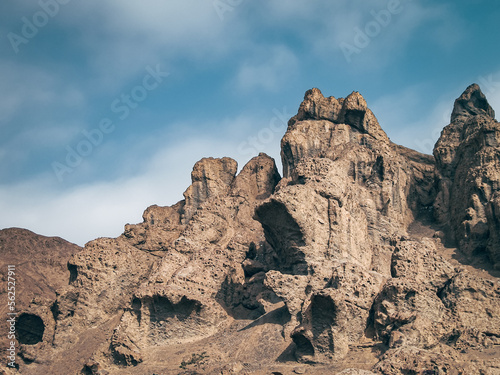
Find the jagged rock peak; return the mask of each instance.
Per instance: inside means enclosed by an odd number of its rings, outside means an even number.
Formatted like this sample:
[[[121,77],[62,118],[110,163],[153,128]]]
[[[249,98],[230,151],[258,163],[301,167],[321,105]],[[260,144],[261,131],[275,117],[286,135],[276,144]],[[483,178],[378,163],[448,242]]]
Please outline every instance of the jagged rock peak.
[[[228,157],[216,158],[208,157],[210,158],[203,158],[196,163],[191,174],[192,182],[200,181],[204,179],[211,180],[219,180],[228,185],[231,183],[235,176],[237,169],[237,162],[233,159]]]
[[[477,84],[469,86],[455,102],[450,124],[444,128],[433,150],[436,161],[439,190],[434,205],[434,213],[437,220],[448,227],[452,237],[457,243],[461,251],[469,256],[483,252],[487,253],[496,268],[500,270],[500,237],[498,229],[500,225],[500,148],[500,125],[494,118],[494,112]]]
[[[315,157],[335,159],[342,153],[356,145],[370,149],[377,148],[387,149],[391,147],[389,139],[380,126],[376,118],[367,105],[366,101],[360,93],[355,91],[345,98],[336,99],[333,97],[325,98],[319,89],[314,88],[306,92],[305,97],[299,108],[297,115],[290,119],[288,129],[281,142],[281,152],[284,177],[290,177],[294,169],[301,159]]]
[[[194,165],[191,175],[192,183],[184,193],[186,203],[185,205],[183,221],[187,222],[191,217],[200,205],[210,197],[221,195],[227,193],[231,184],[235,178],[237,170],[237,162],[233,159],[227,157],[221,158],[213,158],[203,158]]]
[[[246,164],[238,175],[236,175],[238,166],[236,161],[228,157],[218,158],[203,158],[194,165],[191,175],[192,183],[184,193],[185,201],[181,222],[186,224],[202,204],[211,198],[230,196],[236,196],[245,197],[252,201],[265,199],[271,195],[281,178],[276,167],[275,160],[264,153],[260,153],[259,155],[253,158]]]
[[[456,99],[451,117],[451,122],[466,120],[469,117],[479,115],[485,115],[493,119],[495,118],[495,112],[489,104],[485,96],[478,85],[474,83],[469,86],[461,95],[458,99]]]
[[[338,100],[332,96],[325,98],[322,93],[318,88],[312,88],[305,93],[303,102],[300,105],[297,115],[290,119],[288,125],[290,126],[299,121],[311,119],[314,120],[327,120],[333,122],[337,122],[342,106],[342,99]]]
[[[387,139],[387,136],[380,126],[374,114],[368,107],[366,101],[359,92],[355,91],[345,98],[339,118],[339,122],[349,125],[359,130],[360,132],[369,134],[378,139]]]
[[[378,139],[387,139],[386,135],[381,128],[376,118],[372,112],[368,107],[366,101],[359,92],[354,91],[344,99],[344,98],[337,99],[332,96],[326,98],[318,88],[312,88],[305,93],[303,102],[300,105],[297,115],[290,119],[288,125],[291,126],[300,121],[311,120],[325,120],[339,124],[346,124],[358,130],[359,132],[369,134]]]
[[[255,199],[266,199],[273,193],[276,186],[281,178],[277,169],[274,159],[264,153],[259,153],[259,155],[253,158],[245,165],[232,184],[232,195],[249,196]]]

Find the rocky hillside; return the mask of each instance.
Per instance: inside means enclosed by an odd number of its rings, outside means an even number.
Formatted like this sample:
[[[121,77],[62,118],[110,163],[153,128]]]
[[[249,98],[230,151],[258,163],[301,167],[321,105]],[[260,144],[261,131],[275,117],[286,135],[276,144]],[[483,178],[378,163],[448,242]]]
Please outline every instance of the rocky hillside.
[[[58,241],[47,244],[45,261],[35,257],[26,267],[37,276],[22,282],[38,289],[24,289],[19,312],[31,318],[19,332],[18,370],[4,368],[6,374],[141,374],[318,374],[383,375],[500,374],[500,126],[478,85],[471,85],[455,102],[450,124],[445,127],[431,157],[392,143],[359,93],[354,92],[345,98],[324,97],[318,89],[309,90],[281,141],[283,177],[278,173],[273,159],[262,153],[254,158],[237,173],[237,163],[229,158],[204,158],[195,164],[184,199],[170,207],[151,206],[145,210],[142,223],[127,226],[119,238],[101,238],[87,243],[83,249]],[[3,230],[0,238],[1,254],[20,252],[9,261],[20,265],[35,252],[23,253],[24,245],[8,240],[26,232],[18,230]]]

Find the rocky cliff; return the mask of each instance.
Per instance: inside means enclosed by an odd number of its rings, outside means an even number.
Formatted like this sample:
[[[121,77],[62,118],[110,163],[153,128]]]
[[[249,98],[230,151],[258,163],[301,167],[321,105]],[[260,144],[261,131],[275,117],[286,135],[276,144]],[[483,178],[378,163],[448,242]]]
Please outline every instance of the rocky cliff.
[[[239,173],[235,160],[206,158],[195,164],[184,199],[171,207],[150,206],[144,213],[142,224],[128,225],[118,239],[102,238],[87,243],[82,250],[68,245],[61,258],[67,269],[58,263],[44,274],[56,273],[62,281],[42,301],[21,304],[22,312],[47,328],[38,343],[24,342],[19,349],[18,370],[5,369],[7,373],[36,374],[353,374],[500,374],[500,142],[500,127],[489,104],[477,85],[472,85],[456,100],[450,124],[444,129],[431,157],[392,143],[359,93],[354,92],[345,98],[324,97],[318,89],[309,90],[281,141],[283,177],[279,175],[273,159],[262,153],[248,162]]]

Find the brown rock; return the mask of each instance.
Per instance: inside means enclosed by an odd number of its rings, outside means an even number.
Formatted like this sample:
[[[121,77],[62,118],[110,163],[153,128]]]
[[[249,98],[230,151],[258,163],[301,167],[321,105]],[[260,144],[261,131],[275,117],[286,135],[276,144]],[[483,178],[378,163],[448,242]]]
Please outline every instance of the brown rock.
[[[143,223],[132,225],[129,224],[125,225],[125,230],[122,236],[130,242],[130,244],[142,250],[151,251],[165,251],[172,247],[174,242],[179,236],[184,227],[181,223],[181,213],[185,203],[182,201],[171,207],[160,207],[156,205],[151,206],[146,209],[143,214]]]
[[[384,356],[379,364],[375,367],[375,371],[380,374],[387,375],[421,374],[425,375],[436,374],[457,374],[473,373],[468,371],[462,364],[457,363],[456,359],[451,356],[433,352],[409,346],[406,347],[389,350]]]
[[[333,271],[333,278],[323,288],[317,284],[321,280],[310,279],[307,289],[312,289],[311,294],[307,296],[302,308],[300,325],[292,333],[292,338],[297,347],[296,356],[302,361],[328,362],[332,360],[344,358],[349,349],[349,345],[356,342],[363,337],[373,300],[379,291],[383,278],[375,273],[369,273],[354,264],[346,264],[340,263]]]
[[[479,115],[484,115],[495,119],[495,113],[489,104],[485,96],[481,91],[477,84],[473,84],[469,86],[455,102],[451,117],[451,122],[460,121],[467,121],[469,117]]]
[[[500,239],[499,235],[500,219],[499,213],[500,199],[500,125],[494,118],[494,112],[478,86],[474,84],[468,87],[466,91],[456,100],[450,124],[444,128],[440,138],[435,146],[434,153],[439,173],[439,192],[434,206],[437,219],[448,226],[452,236],[458,243],[462,251],[469,256],[486,252],[494,264],[500,264]]]
[[[262,200],[269,197],[279,179],[274,162],[264,153],[250,161],[236,177],[231,177],[237,166],[228,159],[204,159],[195,166],[193,173],[193,185],[185,192],[187,212],[192,213],[184,216],[183,230],[165,254],[154,267],[148,278],[134,292],[129,311],[124,314],[119,327],[121,334],[113,340],[117,348],[131,348],[130,342],[135,343],[138,356],[146,348],[194,341],[212,335],[228,321],[230,314],[236,314],[233,309],[243,304],[243,309],[254,309],[260,303],[248,301],[248,296],[235,294],[245,283],[242,265],[250,245],[264,241],[262,229],[252,217],[255,206]],[[260,272],[261,263],[257,260],[247,260],[246,269],[252,271],[248,276]],[[222,181],[215,179],[216,174],[223,176]]]
[[[445,128],[432,157],[391,143],[358,91],[343,99],[325,98],[317,88],[308,91],[282,140],[282,156],[285,178],[280,178],[273,159],[262,153],[248,162],[238,175],[235,160],[204,158],[193,167],[191,185],[184,194],[185,199],[170,207],[151,206],[144,211],[142,224],[126,225],[123,235],[115,239],[99,238],[81,249],[58,239],[43,239],[23,230],[0,231],[0,249],[7,262],[23,262],[23,270],[20,302],[23,311],[19,318],[19,374],[54,374],[249,373],[373,374],[365,368],[380,374],[494,374],[500,367],[498,347],[500,343],[500,293],[498,279],[482,270],[456,264],[462,258],[444,245],[453,236],[466,254],[479,255],[484,250],[495,263],[498,255],[499,169],[498,125],[493,112],[477,86],[472,86],[456,101],[450,125]],[[303,363],[298,367],[289,363],[295,359]]]
[[[80,247],[57,237],[45,237],[24,229],[16,228],[0,229],[0,277],[1,281],[0,297],[3,302],[0,306],[0,313],[6,318],[1,320],[0,330],[4,336],[5,342],[0,351],[3,358],[7,358],[7,333],[11,331],[6,319],[16,318],[17,363],[31,362],[42,363],[49,358],[51,348],[54,343],[54,336],[57,326],[57,321],[53,312],[58,294],[63,293],[73,276],[71,270],[68,266],[68,261],[72,255],[80,251]],[[7,313],[16,313],[18,316],[8,316]],[[8,301],[16,303],[8,305]]]
[[[266,278],[266,284],[279,296],[284,299],[292,318],[290,325],[298,323],[292,333],[298,358],[304,361],[326,362],[344,357],[349,345],[360,339],[365,332],[371,306],[383,283],[383,276],[369,271],[374,270],[390,276],[390,259],[395,240],[405,235],[407,226],[424,205],[432,204],[433,197],[434,165],[430,158],[413,151],[392,144],[382,130],[360,94],[356,92],[339,101],[341,108],[338,116],[330,115],[338,110],[334,98],[324,99],[318,89],[307,93],[297,116],[292,119],[282,142],[282,157],[286,177],[272,197],[257,208],[256,217],[262,224],[267,240],[275,250],[278,261],[276,267],[282,274],[302,275],[300,286],[284,282],[289,276],[282,276],[278,285]],[[444,267],[444,275],[436,276],[436,283],[444,284],[450,271]],[[440,302],[434,291],[434,301]],[[330,104],[330,112],[325,109]]]
[[[355,369],[347,369],[337,374],[340,375],[375,375],[373,372],[365,370]]]
[[[424,285],[436,291],[441,288],[457,273],[453,267],[436,252],[436,248],[433,241],[429,239],[425,239],[421,241],[404,241],[398,242],[393,253],[391,263],[391,276],[395,278],[408,278],[414,280],[417,285]]]
[[[404,278],[400,279],[395,278],[388,281],[375,302],[374,309],[374,322],[377,333],[390,347],[413,346],[428,348],[436,345],[439,341],[448,331],[446,325],[450,319],[450,315],[434,291],[428,289],[411,279]]]
[[[274,160],[265,154],[260,152],[259,156],[252,159],[245,165],[240,173],[235,178],[231,187],[231,195],[247,197],[253,199],[260,200],[268,198],[273,193],[276,186],[281,178],[277,170]]]
[[[185,201],[183,223],[187,223],[198,208],[204,202],[209,198],[221,195],[226,195],[235,177],[237,170],[237,161],[227,157],[222,159],[205,158],[196,163],[191,174],[192,184],[184,193]]]
[[[482,332],[489,336],[500,338],[500,284],[499,280],[493,281],[480,278],[461,272],[451,279],[442,290],[440,290],[439,295],[444,305],[452,311],[456,317],[459,325],[457,329],[465,328],[475,330]]]
[[[342,99],[338,100],[333,97],[325,98],[319,89],[313,88],[305,93],[304,99],[299,108],[297,115],[296,115],[290,119],[288,125],[291,126],[296,122],[310,119],[315,120],[327,120],[333,122],[337,122],[340,112],[342,104]]]

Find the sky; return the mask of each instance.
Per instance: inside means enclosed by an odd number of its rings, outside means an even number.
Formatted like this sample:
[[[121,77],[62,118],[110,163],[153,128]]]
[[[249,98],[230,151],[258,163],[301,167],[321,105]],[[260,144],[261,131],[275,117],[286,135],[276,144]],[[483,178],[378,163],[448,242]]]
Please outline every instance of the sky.
[[[500,7],[497,0],[334,0],[263,0],[142,0],[84,0],[3,0],[0,5],[0,228],[22,227],[47,236],[59,236],[80,245],[98,237],[117,237],[127,223],[141,223],[143,210],[152,204],[171,205],[182,199],[194,163],[204,157],[233,157],[240,167],[261,151],[273,156],[281,170],[279,142],[286,130],[286,121],[295,114],[306,90],[317,86],[325,96],[344,97],[359,90],[393,142],[430,154],[443,126],[448,125],[453,103],[469,84],[478,82],[493,108],[500,111]]]

